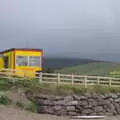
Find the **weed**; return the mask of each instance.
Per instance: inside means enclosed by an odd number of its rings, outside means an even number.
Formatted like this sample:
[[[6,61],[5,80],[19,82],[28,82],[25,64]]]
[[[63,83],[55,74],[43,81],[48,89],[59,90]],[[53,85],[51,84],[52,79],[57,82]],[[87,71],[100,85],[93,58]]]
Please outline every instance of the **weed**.
[[[19,101],[17,101],[16,104],[17,106],[23,109],[25,107],[24,103],[23,103]]]
[[[0,104],[7,105],[11,104],[12,102],[7,96],[3,95],[0,97]]]
[[[29,111],[37,113],[38,109],[37,105],[33,103],[31,103],[27,105],[25,109]]]

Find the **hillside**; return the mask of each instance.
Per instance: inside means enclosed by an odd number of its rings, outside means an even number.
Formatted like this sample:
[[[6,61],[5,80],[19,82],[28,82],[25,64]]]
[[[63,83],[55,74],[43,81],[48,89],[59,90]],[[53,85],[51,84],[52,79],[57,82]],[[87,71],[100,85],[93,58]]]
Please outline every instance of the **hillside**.
[[[60,68],[74,66],[84,64],[92,63],[96,62],[100,62],[100,61],[89,59],[84,59],[70,58],[49,58],[45,57],[44,60],[44,67],[47,68],[51,68],[55,69]]]
[[[115,87],[116,88],[102,87],[94,86],[89,87],[86,89],[82,87],[78,86],[70,86],[66,85],[60,86],[53,84],[39,84],[38,81],[23,81],[17,80],[19,81],[13,82],[11,80],[0,78],[0,120],[28,120],[26,119],[33,120],[68,120],[73,119],[71,117],[76,115],[78,116],[82,116],[82,114],[90,116],[91,113],[92,117],[94,115],[103,115],[103,113],[104,109],[106,113],[104,115],[105,116],[105,120],[119,120],[120,116],[118,110],[119,110],[118,98],[119,100],[119,91],[120,89]],[[93,106],[89,108],[85,108],[86,104],[83,104],[80,110],[80,107],[76,107],[81,103],[83,103],[83,98],[85,103],[87,103],[87,107],[89,104]],[[113,105],[111,109],[111,106],[110,108],[108,107],[110,102],[112,98],[113,100],[112,105]],[[103,110],[99,112],[99,109],[96,109],[98,105]],[[93,100],[92,101],[88,101],[89,97]],[[99,101],[103,101],[101,105],[100,106]],[[107,113],[108,108],[111,111]],[[104,106],[108,106],[106,108],[102,107]],[[116,114],[114,114],[114,111],[116,111]],[[104,102],[105,100],[109,102]],[[114,106],[117,104],[118,106]],[[113,110],[112,108],[116,108]],[[94,109],[94,112],[90,112],[93,111]],[[13,84],[10,83],[12,82]],[[94,102],[95,104],[92,103]],[[70,111],[72,110],[73,112]]]
[[[68,73],[78,73],[90,75],[109,75],[110,73],[111,72],[116,71],[120,71],[120,63],[108,62],[97,62],[95,63],[90,63],[83,65],[79,65],[71,67],[66,67],[59,70],[58,69],[59,72]]]

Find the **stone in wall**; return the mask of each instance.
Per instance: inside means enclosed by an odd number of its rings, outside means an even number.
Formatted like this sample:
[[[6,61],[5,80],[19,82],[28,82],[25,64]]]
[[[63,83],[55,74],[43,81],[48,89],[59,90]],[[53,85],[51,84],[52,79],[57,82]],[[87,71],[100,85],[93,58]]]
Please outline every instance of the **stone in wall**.
[[[56,115],[63,115],[61,116],[68,115],[72,116],[75,115],[120,115],[120,93],[115,94],[111,93],[107,94],[97,93],[84,93],[86,94],[77,95],[73,94],[75,95],[61,96],[49,96],[45,97],[44,95],[36,96],[34,96],[36,104],[37,104],[39,109],[38,110],[39,113],[53,114]]]

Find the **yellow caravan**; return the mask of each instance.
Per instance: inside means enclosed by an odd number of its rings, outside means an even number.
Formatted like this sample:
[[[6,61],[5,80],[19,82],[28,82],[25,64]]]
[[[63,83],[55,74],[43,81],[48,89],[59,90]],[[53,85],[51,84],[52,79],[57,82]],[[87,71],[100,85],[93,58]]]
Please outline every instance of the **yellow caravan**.
[[[12,49],[5,50],[1,52],[0,53],[0,68],[1,70],[6,69],[8,69],[15,70],[13,71],[14,75],[23,76],[34,77],[36,76],[36,72],[41,72],[43,70],[43,66],[42,62],[43,58],[43,51],[40,49],[32,49],[24,48],[26,49],[21,48],[23,49],[12,48]]]

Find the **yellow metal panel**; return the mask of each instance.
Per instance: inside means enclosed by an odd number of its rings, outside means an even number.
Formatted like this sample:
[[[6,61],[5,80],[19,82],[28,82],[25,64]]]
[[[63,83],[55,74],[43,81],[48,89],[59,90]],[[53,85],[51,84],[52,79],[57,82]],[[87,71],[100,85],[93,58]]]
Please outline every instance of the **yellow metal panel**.
[[[41,56],[42,54],[42,52],[38,52],[30,51],[16,51],[16,55],[20,55],[29,56]]]
[[[43,68],[39,68],[35,67],[37,68],[33,67],[34,68],[26,67],[17,67],[16,70],[16,74],[21,76],[34,77],[35,77],[36,73],[36,71],[41,71],[42,69]]]
[[[1,56],[0,59],[0,69],[3,69],[4,65],[3,67],[3,60]]]
[[[7,64],[9,64],[8,68],[11,69],[9,68],[13,69],[14,65],[14,58],[13,51],[9,51],[11,52],[7,52],[2,55],[4,56],[8,56],[9,57],[8,60],[9,58],[9,63]]]

